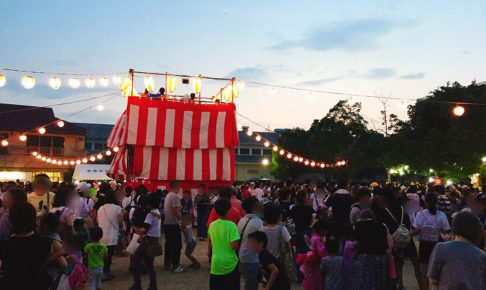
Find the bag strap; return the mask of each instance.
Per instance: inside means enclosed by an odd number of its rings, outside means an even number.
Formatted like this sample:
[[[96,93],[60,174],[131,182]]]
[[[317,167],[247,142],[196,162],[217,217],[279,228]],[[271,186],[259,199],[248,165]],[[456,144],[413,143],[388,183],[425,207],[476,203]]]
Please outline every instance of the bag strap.
[[[402,225],[401,224],[400,225],[397,219],[396,219],[389,209],[385,207],[385,209],[388,213],[398,226]]]
[[[106,217],[111,225],[112,226],[115,228],[117,228],[117,226],[113,224],[114,223],[110,220],[106,211],[106,207],[104,204],[103,209],[104,212]]]
[[[245,230],[248,224],[251,219],[252,218],[248,218],[248,219],[244,226],[240,235],[241,236],[240,238],[242,239],[244,235]]]
[[[403,225],[404,213],[404,209],[402,205],[401,208],[401,221],[400,225]]]

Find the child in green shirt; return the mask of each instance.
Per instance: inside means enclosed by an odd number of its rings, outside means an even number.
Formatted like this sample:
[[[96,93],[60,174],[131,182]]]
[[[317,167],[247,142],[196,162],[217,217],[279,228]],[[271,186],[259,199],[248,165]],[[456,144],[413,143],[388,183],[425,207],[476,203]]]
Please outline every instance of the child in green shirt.
[[[87,244],[84,248],[84,252],[88,262],[89,280],[89,286],[91,290],[101,290],[101,281],[103,273],[104,258],[108,250],[105,244],[99,242],[103,235],[103,230],[99,227],[95,227],[90,230],[90,235],[92,242]]]
[[[232,222],[227,220],[228,215],[231,208],[230,200],[220,199],[215,202],[214,208],[216,213],[222,218],[211,223],[208,232],[209,236],[208,243],[208,257],[211,258],[210,290],[231,289],[240,290],[240,280],[238,266],[238,258],[235,251],[238,249],[240,237],[236,225]]]

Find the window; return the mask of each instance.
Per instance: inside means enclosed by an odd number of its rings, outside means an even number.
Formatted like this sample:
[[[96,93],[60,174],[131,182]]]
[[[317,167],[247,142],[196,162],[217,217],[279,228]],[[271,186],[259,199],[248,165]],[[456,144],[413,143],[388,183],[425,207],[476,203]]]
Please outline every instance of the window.
[[[250,154],[255,155],[261,155],[262,153],[262,149],[251,149],[252,153]]]
[[[248,148],[239,148],[239,154],[242,155],[249,155],[250,153],[250,149]]]
[[[85,150],[90,151],[91,151],[92,145],[92,143],[86,142],[85,145]]]
[[[106,144],[100,143],[95,143],[94,146],[95,144],[94,149],[97,150],[103,150],[105,145]]]
[[[8,146],[0,146],[0,154],[8,154]],[[0,140],[8,139],[9,135],[8,133],[0,133]]]
[[[64,137],[51,136],[47,136],[27,135],[27,153],[29,154],[35,151],[40,153],[44,155],[56,156],[60,156],[64,155]]]
[[[272,150],[270,149],[263,149],[263,155],[272,155]]]

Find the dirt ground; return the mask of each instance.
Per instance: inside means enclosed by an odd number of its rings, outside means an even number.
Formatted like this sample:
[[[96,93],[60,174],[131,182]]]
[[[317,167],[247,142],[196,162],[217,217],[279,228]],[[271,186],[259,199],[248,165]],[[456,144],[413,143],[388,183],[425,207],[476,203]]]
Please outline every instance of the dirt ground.
[[[209,265],[206,253],[207,246],[206,242],[202,242],[198,241],[194,256],[199,260],[202,265],[199,270],[194,270],[186,267],[191,263],[184,255],[181,258],[181,263],[185,270],[185,272],[177,274],[163,270],[163,257],[157,257],[155,261],[155,267],[157,275],[158,289],[163,290],[167,289],[174,290],[198,290],[209,289]],[[129,257],[114,257],[113,261],[112,272],[116,277],[113,281],[103,282],[102,289],[117,290],[127,289],[131,286],[133,281],[132,275],[128,272],[129,262]],[[418,289],[416,281],[413,274],[413,269],[409,261],[407,261],[404,268],[404,272],[405,286],[410,290]],[[142,282],[143,289],[148,288],[148,275],[144,275]],[[297,284],[292,284],[292,289],[302,289],[301,285]]]

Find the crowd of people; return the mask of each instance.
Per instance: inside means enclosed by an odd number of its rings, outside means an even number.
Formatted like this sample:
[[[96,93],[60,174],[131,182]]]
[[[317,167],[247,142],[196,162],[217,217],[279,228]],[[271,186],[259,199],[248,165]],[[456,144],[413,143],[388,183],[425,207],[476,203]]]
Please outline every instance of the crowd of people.
[[[486,224],[486,197],[479,190],[463,184],[456,186],[409,184],[378,184],[318,183],[312,180],[304,184],[286,182],[273,184],[252,182],[207,188],[202,183],[194,194],[182,188],[179,181],[171,181],[168,189],[149,192],[142,184],[134,188],[118,183],[52,183],[47,175],[39,174],[31,183],[7,182],[0,184],[1,209],[0,214],[0,289],[101,289],[103,281],[116,279],[111,272],[112,259],[115,254],[131,256],[129,270],[133,277],[132,290],[142,289],[142,275],[149,274],[149,289],[158,289],[154,259],[163,255],[164,270],[176,273],[186,272],[180,261],[183,247],[192,269],[199,270],[203,261],[193,255],[195,248],[207,244],[207,253],[210,270],[208,288],[213,289],[240,289],[241,279],[246,290],[260,289],[290,289],[292,283],[301,283],[305,290],[350,289],[404,289],[403,268],[406,258],[413,266],[417,285],[422,290],[434,287],[441,289],[486,289],[486,246],[483,228]]]

